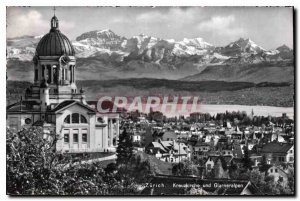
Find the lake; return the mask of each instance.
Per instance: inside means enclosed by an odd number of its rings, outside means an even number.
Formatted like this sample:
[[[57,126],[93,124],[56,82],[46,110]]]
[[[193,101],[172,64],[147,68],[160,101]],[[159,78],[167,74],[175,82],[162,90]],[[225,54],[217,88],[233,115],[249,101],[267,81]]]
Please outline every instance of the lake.
[[[283,113],[286,113],[289,118],[294,119],[294,108],[292,107],[285,107],[265,106],[259,106],[239,105],[226,105],[206,104],[201,104],[197,109],[198,112],[204,113],[208,113],[212,115],[216,115],[218,113],[225,113],[226,111],[230,112],[235,111],[235,112],[240,111],[240,112],[245,111],[248,115],[251,114],[252,109],[254,113],[254,116],[268,116],[268,115],[277,117],[282,116]],[[177,111],[177,112],[173,113],[169,111],[164,114],[168,117],[176,116],[180,115],[189,116],[190,112],[186,113],[181,113]]]

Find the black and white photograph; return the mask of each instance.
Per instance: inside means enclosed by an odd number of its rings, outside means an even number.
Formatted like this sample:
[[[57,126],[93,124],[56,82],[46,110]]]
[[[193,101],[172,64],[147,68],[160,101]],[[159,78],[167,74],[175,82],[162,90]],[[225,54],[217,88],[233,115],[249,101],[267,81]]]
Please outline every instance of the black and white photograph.
[[[70,6],[6,6],[6,118],[6,166],[6,195],[11,196],[178,196],[216,196],[296,196],[295,142],[296,94],[295,51],[295,8],[291,6],[134,6]]]

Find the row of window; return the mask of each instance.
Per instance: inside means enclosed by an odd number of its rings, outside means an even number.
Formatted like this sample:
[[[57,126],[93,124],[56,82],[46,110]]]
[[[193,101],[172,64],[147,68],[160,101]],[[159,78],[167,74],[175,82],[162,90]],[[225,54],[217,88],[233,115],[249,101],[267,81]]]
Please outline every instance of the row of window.
[[[78,143],[79,141],[78,137],[79,135],[77,134],[73,134],[73,143]],[[64,141],[65,143],[69,143],[70,142],[69,135],[70,134],[64,134]],[[82,143],[87,143],[87,134],[82,134]]]
[[[64,123],[68,124],[72,123],[73,124],[78,124],[82,123],[80,124],[85,123],[85,124],[87,123],[87,119],[82,115],[78,113],[73,113],[73,114],[66,116],[65,120],[64,118]]]
[[[58,76],[59,74],[57,66],[55,65],[52,66],[52,70],[51,70],[51,65],[42,65],[42,79],[46,79],[47,83],[51,83],[52,81],[51,73],[53,74],[53,82],[57,84],[59,79]],[[62,69],[62,80],[68,80],[68,76],[70,73],[70,81],[73,82],[74,80],[74,71],[72,68],[75,66],[70,64],[69,69]],[[34,80],[37,81],[38,79],[38,69],[35,69],[34,74]],[[54,71],[52,72],[50,71]]]
[[[278,157],[278,161],[280,162],[284,162],[285,161],[285,157]],[[274,161],[276,161],[276,157],[274,157]]]
[[[278,173],[278,169],[275,169],[275,173]],[[270,172],[273,173],[273,169],[270,169]]]

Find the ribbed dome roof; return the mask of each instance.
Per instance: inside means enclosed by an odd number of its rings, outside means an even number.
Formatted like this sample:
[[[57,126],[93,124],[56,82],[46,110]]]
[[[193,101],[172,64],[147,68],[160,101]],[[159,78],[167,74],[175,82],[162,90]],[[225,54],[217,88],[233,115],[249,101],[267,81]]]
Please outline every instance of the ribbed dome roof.
[[[65,54],[70,56],[74,56],[75,54],[74,48],[68,38],[58,30],[51,30],[49,33],[42,37],[42,38],[38,44],[36,50],[38,56],[60,56]]]
[[[51,20],[51,29],[49,33],[42,37],[42,38],[38,44],[36,50],[37,55],[40,56],[61,56],[63,55],[74,56],[75,54],[74,48],[68,38],[63,34],[62,34],[58,28],[58,19],[54,16]]]

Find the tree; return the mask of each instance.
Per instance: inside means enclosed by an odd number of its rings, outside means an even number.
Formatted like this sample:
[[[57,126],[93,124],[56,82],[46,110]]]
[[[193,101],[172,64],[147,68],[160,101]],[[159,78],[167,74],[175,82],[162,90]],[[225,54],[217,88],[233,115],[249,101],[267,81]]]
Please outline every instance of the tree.
[[[250,173],[250,181],[258,187],[264,186],[266,184],[265,179],[265,174],[260,172],[259,170],[255,169],[256,170],[252,170]]]
[[[216,162],[214,166],[214,174],[215,178],[229,178],[228,172],[227,170],[227,166],[225,161],[223,157],[220,157],[220,158],[216,160]]]
[[[7,188],[8,194],[38,194],[51,193],[56,190],[56,181],[54,181],[50,178],[55,171],[57,164],[61,162],[62,158],[60,154],[55,152],[54,148],[56,141],[56,136],[48,140],[44,139],[43,130],[40,128],[32,127],[34,128],[24,129],[16,133],[7,130],[6,142],[7,170]]]
[[[239,170],[236,164],[231,161],[231,165],[229,167],[229,175],[231,179],[238,179],[239,177],[239,173],[240,175]]]
[[[244,166],[244,167],[246,170],[249,169],[251,170],[252,168],[252,163],[249,156],[249,150],[247,145],[246,144],[243,148],[244,152],[244,155],[242,159]]]
[[[186,160],[184,160],[178,163],[179,164],[174,164],[172,169],[172,173],[173,175],[184,176],[190,176],[199,175],[199,172],[197,167],[192,161]]]
[[[266,156],[264,154],[262,157],[262,161],[261,161],[259,170],[262,172],[266,172],[271,166],[272,165],[267,164],[266,160]]]
[[[16,133],[7,130],[7,179],[7,193],[11,195],[114,195],[135,194],[137,191],[137,186],[134,178],[130,180],[125,180],[121,171],[116,171],[115,165],[110,165],[104,171],[102,167],[102,162],[96,162],[91,164],[87,163],[81,163],[82,159],[75,163],[70,155],[60,153],[55,151],[56,138],[55,135],[51,138],[46,139],[42,128],[38,127],[33,127],[28,129],[24,129]],[[145,173],[143,164],[134,170]]]
[[[295,175],[293,170],[290,170],[288,174],[288,186],[290,189],[292,193],[294,193],[295,187],[295,180],[294,182],[295,178]]]
[[[125,128],[123,132],[119,137],[118,144],[118,146],[116,151],[117,155],[117,165],[126,165],[129,161],[133,155],[133,146],[131,137],[129,133],[128,134]]]

